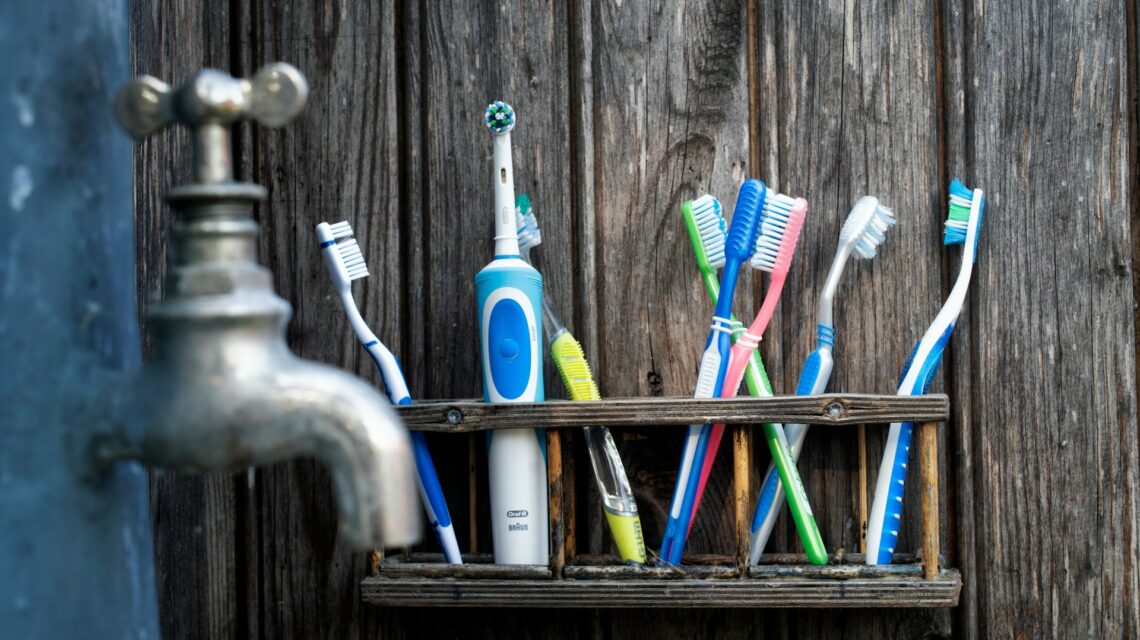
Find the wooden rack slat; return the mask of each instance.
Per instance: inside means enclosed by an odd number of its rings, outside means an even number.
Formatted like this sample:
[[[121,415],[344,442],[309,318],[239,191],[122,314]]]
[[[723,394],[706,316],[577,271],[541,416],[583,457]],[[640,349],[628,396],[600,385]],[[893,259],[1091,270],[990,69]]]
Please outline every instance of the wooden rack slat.
[[[811,396],[776,396],[768,398],[743,397],[719,399],[667,398],[617,398],[593,402],[549,401],[538,403],[489,404],[478,400],[428,401],[395,408],[411,430],[453,433],[505,428],[559,427],[581,427],[600,424],[612,427],[666,427],[715,422],[730,424],[757,424],[767,422],[850,426],[869,423],[912,422],[940,422],[949,419],[949,402],[946,395],[935,394],[907,397],[888,395],[843,394]]]
[[[386,558],[360,586],[363,602],[384,606],[411,606],[603,608],[717,608],[956,607],[962,583],[958,570],[940,568],[936,423],[949,419],[948,397],[939,394],[911,397],[843,394],[835,395],[699,400],[688,398],[623,398],[584,403],[559,401],[494,406],[476,400],[428,402],[397,408],[410,428],[426,431],[469,433],[490,429],[527,427],[568,428],[601,424],[626,427],[676,426],[713,421],[733,425],[735,523],[737,536],[732,555],[686,555],[682,567],[629,566],[610,556],[576,556],[573,538],[574,505],[572,480],[573,456],[563,456],[574,431],[548,431],[551,543],[550,564],[521,566],[493,565],[490,554],[466,554],[462,566],[445,565],[438,554],[408,554]],[[802,554],[767,554],[758,566],[747,567],[748,529],[745,515],[752,502],[750,426],[767,422],[860,426],[860,491],[866,493],[865,423],[916,422],[920,463],[919,484],[923,499],[923,555],[894,554],[893,564],[866,567],[862,553],[837,552],[826,566],[811,566]],[[865,527],[865,495],[859,505],[861,525]]]
[[[839,579],[834,578],[806,579],[779,577],[772,578],[655,580],[651,579],[608,580],[604,579],[486,579],[386,578],[383,574],[367,578],[361,583],[362,600],[366,603],[388,606],[403,606],[587,608],[741,608],[948,607],[957,605],[962,580],[957,570],[944,570],[934,579],[926,580],[920,576],[899,575],[892,567],[892,573],[883,577]],[[912,570],[921,575],[921,566]]]

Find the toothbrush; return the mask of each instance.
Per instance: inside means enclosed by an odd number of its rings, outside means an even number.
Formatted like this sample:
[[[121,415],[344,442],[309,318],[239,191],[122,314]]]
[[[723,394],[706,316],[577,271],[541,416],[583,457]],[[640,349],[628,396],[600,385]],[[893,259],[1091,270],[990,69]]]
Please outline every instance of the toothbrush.
[[[351,282],[369,275],[361,249],[355,240],[350,224],[345,221],[331,225],[322,221],[316,228],[316,234],[331,279],[355,334],[380,371],[386,391],[392,403],[398,405],[412,405],[407,385],[397,360],[369,328],[359,312],[351,292]],[[418,476],[418,484],[423,504],[447,562],[451,564],[462,564],[458,544],[441,486],[423,433],[412,431],[411,435]]]
[[[782,291],[808,208],[806,200],[779,194],[768,196],[765,202],[760,233],[756,240],[751,263],[752,267],[772,274],[768,290],[760,309],[748,330],[743,333],[733,347],[720,397],[734,397],[738,392],[748,360],[755,351],[772,316]],[[801,482],[797,475],[788,475],[786,488],[794,494],[790,503],[797,529],[810,562],[818,565],[827,564],[827,553]],[[724,430],[724,424],[716,424],[709,428],[710,434],[708,451],[702,465],[702,474],[707,478]],[[696,512],[699,484],[686,497],[683,512],[686,518],[692,519]],[[787,444],[780,431],[775,436],[783,440],[780,452],[786,452]],[[790,460],[784,460],[782,465],[787,469],[793,466]]]
[[[710,195],[704,195],[694,201],[688,201],[682,204],[682,216],[688,229],[699,269],[711,299],[715,305],[719,292],[719,286],[716,276],[716,269],[724,264],[724,223],[719,202]],[[762,427],[775,464],[779,471],[780,476],[792,478],[789,484],[802,484],[781,425],[765,423]],[[750,395],[757,397],[771,397],[773,393],[758,351],[753,350],[747,362],[744,376]],[[810,513],[810,507],[805,501],[792,510],[794,518],[803,518],[805,513]],[[735,316],[731,316],[734,342],[744,329]],[[699,506],[707,475],[703,475],[694,506],[694,512]],[[792,492],[793,501],[799,499],[803,494]],[[812,526],[805,522],[804,527]]]
[[[878,200],[871,196],[863,196],[853,207],[840,231],[839,244],[818,304],[818,347],[804,363],[796,390],[796,395],[816,395],[824,392],[832,371],[835,334],[833,323],[833,299],[849,257],[853,254],[860,259],[872,259],[876,254],[877,247],[884,241],[886,232],[895,224],[895,218],[890,210],[880,205]],[[776,469],[770,465],[765,475],[752,521],[750,555],[751,564],[757,565],[782,507],[785,493],[782,489],[782,481]],[[807,434],[808,426],[803,424],[789,424],[784,426],[793,465],[798,458]]]
[[[644,564],[647,558],[637,506],[621,459],[609,429],[603,426],[584,427],[585,438],[599,493],[602,497],[604,512],[621,559],[628,564]],[[544,331],[549,342],[550,352],[571,399],[575,401],[594,401],[602,399],[580,344],[562,323],[552,309],[548,297],[544,296],[542,303]],[[516,222],[522,259],[530,264],[530,250],[541,243],[541,232],[527,196],[521,193],[516,200]]]
[[[515,208],[510,132],[515,125],[515,111],[507,104],[498,100],[487,107],[484,122],[491,132],[493,141],[495,242],[494,260],[475,276],[485,401],[493,403],[535,402],[544,400],[541,340],[542,279],[538,271],[521,259],[516,231]],[[545,434],[543,429],[511,429],[488,432],[488,447],[494,554],[496,564],[547,564],[549,556],[548,535],[548,499]]]
[[[740,268],[752,255],[760,225],[761,212],[767,195],[767,189],[759,180],[749,179],[744,182],[739,190],[732,221],[725,239],[725,261],[720,288],[720,295],[716,304],[708,338],[701,360],[694,397],[699,398],[712,398],[720,395],[731,346],[731,308]],[[683,450],[681,466],[679,470],[663,537],[660,558],[660,563],[676,565],[681,562],[684,540],[687,536],[690,519],[687,514],[682,518],[686,501],[691,505],[696,492],[699,475],[693,465],[704,460],[710,432],[705,425],[690,425]]]
[[[913,351],[905,366],[897,395],[914,395],[926,393],[937,370],[944,350],[964,303],[977,253],[977,246],[985,201],[981,189],[970,190],[956,178],[950,183],[949,210],[944,232],[944,245],[964,244],[965,248],[958,277],[945,303]],[[913,423],[893,423],[890,428],[887,442],[880,468],[868,524],[866,559],[867,565],[890,564],[898,540],[907,463],[913,427]]]

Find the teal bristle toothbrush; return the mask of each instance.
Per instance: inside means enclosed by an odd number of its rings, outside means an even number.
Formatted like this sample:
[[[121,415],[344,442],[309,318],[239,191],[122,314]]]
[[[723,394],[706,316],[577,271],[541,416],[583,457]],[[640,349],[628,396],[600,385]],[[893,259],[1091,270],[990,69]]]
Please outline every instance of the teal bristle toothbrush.
[[[715,306],[719,292],[716,270],[724,264],[724,223],[719,202],[710,195],[704,195],[693,201],[682,203],[682,216],[688,230],[699,270],[709,295]],[[792,453],[782,427],[777,424],[763,424],[762,429],[779,476],[791,478],[790,483],[801,484]],[[744,379],[750,395],[757,397],[771,397],[773,392],[758,351],[753,349],[745,368]],[[804,503],[792,505],[793,517],[802,518],[811,512],[810,505]],[[734,342],[744,329],[735,316],[731,316]],[[702,486],[698,486],[698,497],[694,510],[699,508],[700,499],[707,477],[703,473]],[[793,501],[800,500],[802,493],[792,492]],[[810,530],[811,524],[803,523],[803,528]]]
[[[625,469],[609,429],[603,426],[591,426],[583,429],[593,471],[607,521],[620,557],[626,564],[645,564],[646,553],[636,501],[626,475]],[[590,367],[580,344],[561,322],[551,307],[548,296],[544,296],[542,306],[544,330],[549,343],[551,357],[556,365],[570,398],[575,401],[597,401],[601,397]],[[520,194],[516,201],[516,222],[522,259],[530,264],[530,250],[541,243],[542,236],[529,199],[525,194]]]
[[[487,107],[484,122],[491,132],[493,141],[495,242],[494,260],[475,276],[485,401],[492,403],[536,402],[544,400],[541,339],[542,279],[538,271],[520,258],[516,224],[510,132],[515,125],[515,111],[507,104],[498,100]],[[489,477],[495,562],[502,564],[546,564],[548,560],[548,502],[545,433],[541,428],[488,431]]]
[[[955,178],[950,185],[948,218],[945,224],[944,245],[965,245],[959,275],[945,303],[913,351],[904,368],[897,395],[916,395],[926,393],[937,371],[945,348],[964,303],[977,255],[977,247],[985,200],[981,189],[971,190]],[[868,522],[866,560],[868,565],[889,564],[896,546],[900,527],[907,463],[913,428],[913,423],[893,423],[890,430],[880,469]]]
[[[796,390],[796,395],[816,395],[825,391],[833,366],[833,352],[836,332],[833,323],[833,300],[849,256],[868,260],[875,257],[879,245],[884,241],[886,232],[896,223],[892,211],[882,206],[872,195],[860,198],[850,212],[840,231],[838,248],[825,282],[818,306],[818,347],[804,363]],[[769,466],[765,475],[752,521],[750,554],[751,564],[757,565],[783,505],[785,493],[780,475],[774,466]],[[789,444],[792,465],[798,459],[809,428],[803,424],[788,424],[783,427]]]
[[[694,397],[699,398],[719,397],[731,348],[731,308],[740,268],[752,255],[759,230],[761,213],[768,190],[758,179],[748,179],[739,188],[733,217],[725,241],[725,260],[718,298],[705,348],[701,360]],[[684,543],[689,529],[691,507],[696,494],[701,466],[704,459],[710,433],[709,425],[690,425],[684,447],[661,547],[660,562],[665,565],[680,565]]]
[[[720,397],[733,397],[737,394],[748,363],[756,350],[778,303],[808,210],[807,202],[802,198],[794,198],[781,194],[769,194],[764,203],[760,233],[757,237],[751,261],[752,268],[770,273],[770,282],[762,305],[748,329],[742,333],[733,346]],[[809,561],[818,565],[827,564],[827,552],[798,474],[785,474],[787,490],[794,494],[789,503],[797,529]],[[708,450],[702,462],[702,477],[707,479],[724,429],[723,423],[706,428],[711,432]],[[687,495],[683,512],[686,518],[694,518],[699,495],[694,495],[691,500]],[[786,453],[787,443],[781,428],[774,435],[783,441],[778,453]],[[782,464],[787,470],[794,466],[788,459]]]
[[[362,251],[353,237],[352,229],[348,222],[344,221],[330,225],[324,221],[317,225],[316,233],[329,275],[356,336],[379,370],[390,401],[398,405],[408,405],[412,402],[404,376],[395,357],[368,327],[360,313],[351,292],[351,282],[369,275]],[[462,564],[458,543],[440,483],[423,433],[414,431],[411,435],[422,501],[446,560],[452,564]]]

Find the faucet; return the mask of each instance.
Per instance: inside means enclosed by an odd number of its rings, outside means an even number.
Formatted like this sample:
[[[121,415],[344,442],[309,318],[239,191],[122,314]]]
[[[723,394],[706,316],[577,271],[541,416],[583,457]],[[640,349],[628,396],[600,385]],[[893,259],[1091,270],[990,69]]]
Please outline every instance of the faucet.
[[[276,63],[261,68],[251,79],[239,79],[211,68],[199,71],[176,88],[146,75],[127,83],[116,96],[115,115],[122,128],[139,140],[175,123],[188,126],[192,134],[194,183],[173,188],[166,198],[177,216],[171,231],[173,261],[167,279],[165,298],[151,309],[149,319],[154,332],[155,357],[138,372],[97,392],[111,417],[90,447],[100,468],[128,458],[163,469],[186,472],[231,471],[310,454],[328,466],[333,476],[343,539],[356,549],[409,545],[419,540],[421,526],[416,501],[414,467],[410,438],[386,399],[373,386],[335,368],[299,359],[287,349],[283,334],[293,309],[272,290],[271,273],[257,262],[258,225],[252,218],[253,205],[267,196],[263,186],[233,180],[229,126],[244,118],[275,128],[288,123],[303,109],[309,88],[303,75],[291,65]]]

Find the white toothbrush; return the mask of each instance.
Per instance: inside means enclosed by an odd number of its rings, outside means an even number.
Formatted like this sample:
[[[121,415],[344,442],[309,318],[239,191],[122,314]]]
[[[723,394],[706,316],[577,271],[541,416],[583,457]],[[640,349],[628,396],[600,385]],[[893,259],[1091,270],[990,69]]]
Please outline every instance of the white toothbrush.
[[[848,259],[853,254],[860,259],[870,259],[875,256],[878,245],[882,243],[889,228],[895,224],[895,218],[890,210],[880,205],[878,200],[871,196],[864,196],[853,207],[840,231],[839,244],[819,301],[817,317],[818,323],[818,347],[804,363],[796,391],[796,395],[816,395],[824,392],[832,371],[835,330],[833,324],[833,299]],[[776,467],[770,465],[765,475],[752,521],[750,557],[751,564],[757,565],[786,498]],[[793,464],[799,456],[809,428],[803,424],[786,424],[784,427]]]
[[[942,355],[964,303],[977,255],[977,247],[985,201],[983,192],[979,189],[971,190],[955,178],[950,185],[949,210],[944,232],[944,245],[964,244],[965,248],[958,277],[946,301],[908,359],[897,391],[897,395],[916,395],[926,393],[940,364]],[[879,472],[871,510],[868,517],[866,563],[871,565],[890,564],[898,540],[909,451],[913,427],[913,423],[893,423],[890,428]]]
[[[322,222],[316,226],[316,233],[329,275],[355,334],[380,371],[388,396],[395,405],[407,405],[412,403],[405,379],[394,355],[381,343],[362,318],[351,292],[351,282],[369,275],[361,249],[353,237],[351,226],[346,221],[333,224]],[[449,513],[432,459],[423,433],[412,431],[411,435],[418,474],[418,484],[424,507],[448,563],[463,564]]]

